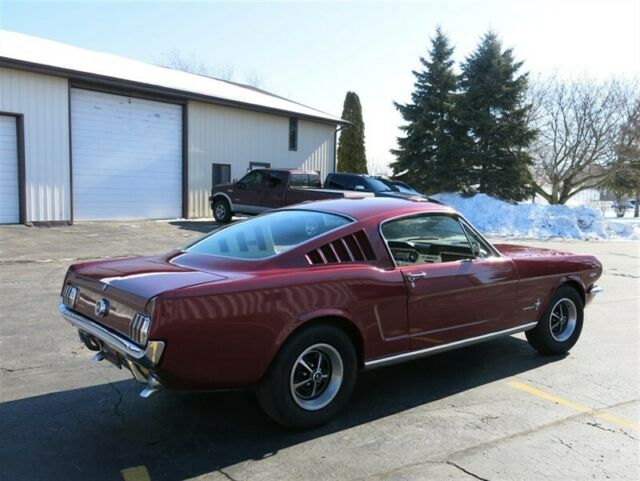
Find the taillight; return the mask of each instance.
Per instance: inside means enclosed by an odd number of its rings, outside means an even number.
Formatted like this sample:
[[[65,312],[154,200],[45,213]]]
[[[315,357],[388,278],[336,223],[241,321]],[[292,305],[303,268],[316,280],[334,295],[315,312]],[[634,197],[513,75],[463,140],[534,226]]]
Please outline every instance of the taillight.
[[[75,307],[79,298],[79,287],[71,285],[67,285],[63,291],[63,302],[67,307],[71,308]]]
[[[142,345],[146,344],[150,330],[151,324],[151,320],[150,316],[145,315],[138,313],[136,313],[133,318],[133,320],[130,329],[130,338],[135,342]]]

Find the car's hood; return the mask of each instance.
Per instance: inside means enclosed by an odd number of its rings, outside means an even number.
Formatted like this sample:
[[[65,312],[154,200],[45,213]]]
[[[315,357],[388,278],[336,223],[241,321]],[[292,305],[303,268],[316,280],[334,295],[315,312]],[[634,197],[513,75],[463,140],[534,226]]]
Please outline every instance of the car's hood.
[[[214,186],[213,185],[212,192],[225,192],[229,189],[233,188],[236,185],[233,183],[224,183],[222,184],[218,184]]]
[[[97,282],[102,286],[111,286],[142,298],[149,299],[167,291],[171,291],[204,283],[216,282],[227,278],[225,276],[203,270],[187,265],[179,260],[184,254],[179,251],[175,251],[166,255],[150,257],[139,257],[110,260],[78,265],[73,268],[74,275]]]

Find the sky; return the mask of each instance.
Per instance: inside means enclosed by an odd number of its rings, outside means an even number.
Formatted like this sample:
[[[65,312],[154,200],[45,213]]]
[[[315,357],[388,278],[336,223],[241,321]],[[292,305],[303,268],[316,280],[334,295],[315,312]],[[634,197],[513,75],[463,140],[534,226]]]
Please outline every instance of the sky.
[[[233,74],[234,81],[258,83],[260,87],[329,113],[340,115],[345,94],[350,90],[359,94],[363,108],[368,165],[371,173],[385,172],[393,157],[389,150],[395,147],[402,121],[392,102],[408,102],[413,88],[412,70],[420,68],[419,57],[426,55],[436,26],[440,25],[455,46],[455,60],[460,63],[475,48],[481,35],[491,29],[499,35],[505,47],[513,48],[516,57],[533,76],[554,74],[564,77],[587,75],[599,79],[613,77],[640,78],[640,0],[551,0],[469,1],[457,0],[413,2],[253,2],[85,2],[41,2],[0,0],[0,24],[2,28],[152,63],[165,63],[176,54],[204,65],[214,74]]]

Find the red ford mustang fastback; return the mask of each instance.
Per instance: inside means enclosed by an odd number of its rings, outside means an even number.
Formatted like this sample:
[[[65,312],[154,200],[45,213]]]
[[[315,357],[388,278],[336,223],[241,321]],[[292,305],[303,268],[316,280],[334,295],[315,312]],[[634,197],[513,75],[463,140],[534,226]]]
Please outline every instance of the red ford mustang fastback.
[[[60,313],[75,326],[97,360],[105,359],[130,369],[135,379],[145,384],[143,398],[163,387],[192,390],[206,390],[255,386],[261,406],[274,420],[291,427],[310,427],[329,421],[349,400],[359,370],[403,361],[523,331],[532,346],[543,354],[564,354],[576,343],[582,328],[584,307],[599,289],[595,284],[603,269],[595,257],[510,245],[492,245],[455,211],[436,202],[371,198],[356,200],[328,200],[281,209],[217,230],[181,249],[162,255],[76,264],[69,269],[63,285]]]

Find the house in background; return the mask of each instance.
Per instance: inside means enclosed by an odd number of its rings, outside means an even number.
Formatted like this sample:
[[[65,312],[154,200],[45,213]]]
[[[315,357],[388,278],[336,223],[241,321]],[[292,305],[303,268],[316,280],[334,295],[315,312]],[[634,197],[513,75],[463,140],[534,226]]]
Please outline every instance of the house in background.
[[[208,198],[212,184],[239,178],[251,167],[262,166],[316,169],[323,176],[335,170],[336,130],[346,122],[337,117],[252,87],[148,64],[118,56],[93,51],[8,31],[0,31],[0,223],[69,223],[82,220],[149,219],[211,216]]]

